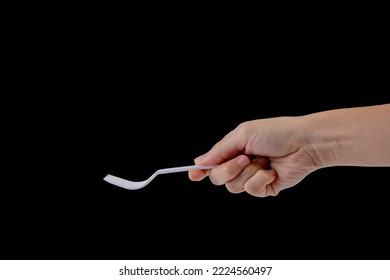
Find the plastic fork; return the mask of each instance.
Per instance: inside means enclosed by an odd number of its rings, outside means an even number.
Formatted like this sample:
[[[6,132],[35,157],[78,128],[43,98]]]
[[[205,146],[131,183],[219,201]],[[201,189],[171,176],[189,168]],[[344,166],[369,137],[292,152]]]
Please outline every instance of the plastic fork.
[[[143,181],[131,181],[120,178],[109,174],[104,177],[104,180],[114,185],[130,190],[137,190],[142,188],[146,186],[158,175],[171,173],[182,172],[192,170],[200,170],[211,169],[217,167],[217,165],[211,166],[206,166],[190,165],[192,166],[187,166],[168,168],[160,169],[158,170],[154,173],[147,179]]]

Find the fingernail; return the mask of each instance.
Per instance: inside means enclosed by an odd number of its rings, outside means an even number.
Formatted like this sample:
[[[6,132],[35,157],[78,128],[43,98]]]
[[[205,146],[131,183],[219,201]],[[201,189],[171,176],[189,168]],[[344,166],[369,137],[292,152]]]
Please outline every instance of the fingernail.
[[[236,161],[236,163],[239,167],[243,167],[242,168],[247,166],[248,165],[250,161],[248,157],[243,155],[241,156],[239,156]]]

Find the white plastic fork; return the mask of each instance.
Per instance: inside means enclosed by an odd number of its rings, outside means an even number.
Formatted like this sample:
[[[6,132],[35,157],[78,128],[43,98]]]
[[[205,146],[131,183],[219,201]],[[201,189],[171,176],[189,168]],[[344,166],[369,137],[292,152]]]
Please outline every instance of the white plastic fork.
[[[109,174],[104,177],[104,180],[114,185],[130,190],[137,190],[142,188],[149,184],[157,175],[164,174],[172,173],[181,172],[192,170],[202,170],[215,168],[217,165],[212,166],[208,166],[190,165],[192,166],[187,166],[168,168],[160,169],[158,170],[150,176],[147,180],[141,181],[131,181],[120,178]]]

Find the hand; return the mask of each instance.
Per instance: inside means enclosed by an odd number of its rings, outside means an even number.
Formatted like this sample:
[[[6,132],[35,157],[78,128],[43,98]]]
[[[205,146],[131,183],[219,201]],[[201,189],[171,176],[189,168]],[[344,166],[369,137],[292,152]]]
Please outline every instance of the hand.
[[[294,186],[310,173],[319,168],[314,155],[308,147],[304,130],[303,119],[298,117],[282,117],[244,122],[228,134],[207,153],[194,160],[197,165],[221,165],[211,170],[193,170],[189,172],[189,178],[194,181],[199,181],[208,176],[213,184],[218,185],[225,184],[227,189],[233,193],[240,193],[244,191],[258,197],[275,196],[282,190]]]

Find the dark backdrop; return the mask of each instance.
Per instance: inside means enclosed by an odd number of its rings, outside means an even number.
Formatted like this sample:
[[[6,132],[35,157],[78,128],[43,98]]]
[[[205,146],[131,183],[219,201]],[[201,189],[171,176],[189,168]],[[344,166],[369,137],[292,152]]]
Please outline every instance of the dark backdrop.
[[[350,29],[333,28],[326,25],[313,28],[305,24],[299,27],[280,26],[277,32],[268,32],[265,27],[257,32],[232,29],[201,30],[196,27],[166,29],[151,25],[147,32],[137,32],[138,28],[130,28],[124,37],[123,30],[105,29],[104,25],[67,35],[68,40],[53,39],[51,47],[44,50],[43,76],[32,80],[29,86],[41,90],[24,102],[44,105],[23,116],[18,129],[22,134],[17,146],[20,156],[7,163],[16,174],[1,189],[2,233],[3,247],[0,251],[1,259],[235,259],[365,259],[388,258],[389,246],[387,221],[390,208],[388,201],[388,168],[337,167],[317,171],[293,188],[283,191],[276,197],[256,198],[244,193],[236,195],[229,193],[225,188],[212,185],[208,179],[196,183],[189,180],[186,173],[160,175],[147,187],[138,191],[128,191],[103,182],[103,176],[111,174],[132,180],[143,180],[159,168],[192,164],[195,157],[207,151],[217,141],[243,121],[259,118],[300,115],[330,109],[388,103],[388,80],[382,67],[389,64],[385,54],[388,49],[379,33],[356,26]],[[31,69],[31,77],[37,69]]]

